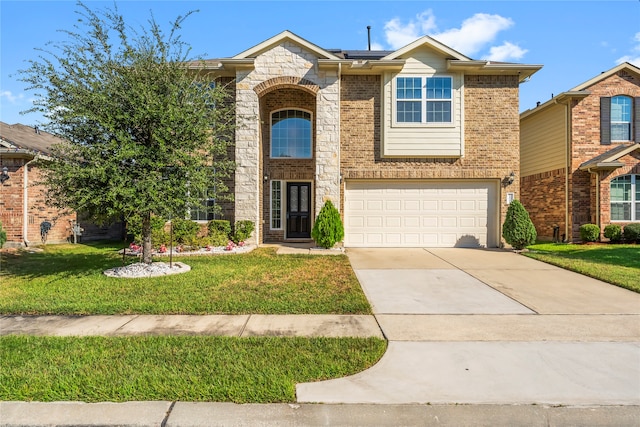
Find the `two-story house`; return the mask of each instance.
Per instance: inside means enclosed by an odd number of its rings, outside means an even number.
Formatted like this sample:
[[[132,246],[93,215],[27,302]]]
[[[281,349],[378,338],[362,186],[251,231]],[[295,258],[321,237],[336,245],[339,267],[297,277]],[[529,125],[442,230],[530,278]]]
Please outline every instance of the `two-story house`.
[[[325,49],[286,31],[232,57],[205,61],[206,71],[235,90],[237,122],[234,158],[237,165],[231,186],[236,196],[232,206],[225,209],[229,220],[252,220],[256,223],[255,242],[309,241],[314,219],[325,202],[330,199],[340,211],[345,225],[345,247],[497,247],[501,245],[501,226],[510,199],[519,197],[519,106],[519,85],[542,66],[473,60],[427,36],[396,51],[357,51]]]
[[[640,221],[640,68],[628,63],[623,63],[568,91],[555,96],[549,101],[521,114],[521,166],[520,173],[522,200],[541,238],[575,241],[580,239],[579,230],[581,225],[589,223],[598,224],[602,231],[606,225],[613,223],[623,225]]]

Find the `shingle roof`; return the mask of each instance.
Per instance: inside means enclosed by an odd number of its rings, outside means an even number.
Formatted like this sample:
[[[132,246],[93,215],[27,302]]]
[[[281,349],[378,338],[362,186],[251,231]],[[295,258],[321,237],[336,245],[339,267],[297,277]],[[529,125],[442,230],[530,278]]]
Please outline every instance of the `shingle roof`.
[[[10,125],[0,121],[0,138],[6,148],[11,148],[27,150],[35,154],[40,154],[50,155],[52,145],[63,142],[63,140],[49,133],[30,126],[19,124]]]
[[[603,169],[614,169],[623,165],[624,164],[617,162],[620,158],[640,148],[640,143],[630,144],[622,144],[581,164],[579,169],[583,170],[594,169],[592,170]]]

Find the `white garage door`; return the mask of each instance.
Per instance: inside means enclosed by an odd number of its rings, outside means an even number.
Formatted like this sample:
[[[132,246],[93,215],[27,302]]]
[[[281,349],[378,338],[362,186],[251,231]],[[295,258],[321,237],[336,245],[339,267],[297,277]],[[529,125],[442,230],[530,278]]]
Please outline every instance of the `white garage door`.
[[[463,181],[347,181],[345,193],[345,247],[497,247],[496,231],[498,219],[496,203],[496,185],[491,182]]]

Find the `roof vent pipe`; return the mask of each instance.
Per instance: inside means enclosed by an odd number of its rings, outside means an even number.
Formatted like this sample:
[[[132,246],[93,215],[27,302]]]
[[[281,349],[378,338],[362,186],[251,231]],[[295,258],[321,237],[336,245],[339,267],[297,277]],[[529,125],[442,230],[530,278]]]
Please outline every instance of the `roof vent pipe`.
[[[371,26],[367,26],[368,36],[368,49],[370,52],[371,48]]]

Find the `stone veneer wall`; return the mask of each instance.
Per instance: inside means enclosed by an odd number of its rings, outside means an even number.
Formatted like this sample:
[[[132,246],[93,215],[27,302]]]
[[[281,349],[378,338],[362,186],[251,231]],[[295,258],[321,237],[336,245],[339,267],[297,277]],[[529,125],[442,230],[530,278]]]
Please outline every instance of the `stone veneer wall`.
[[[600,206],[596,206],[595,187],[595,176],[586,171],[578,170],[581,164],[616,147],[619,143],[613,142],[609,145],[600,145],[600,98],[621,95],[633,97],[640,97],[640,78],[623,70],[587,88],[591,95],[579,100],[573,100],[571,106],[571,148],[572,156],[570,186],[571,232],[573,240],[580,240],[579,230],[580,226],[586,223],[596,223],[599,208],[601,229],[610,223],[609,190],[610,180],[638,166],[638,162],[629,156],[620,160],[628,164],[611,174],[600,173]]]
[[[464,115],[465,137],[464,158],[381,158],[381,132],[380,134],[382,101],[380,76],[357,76],[347,75],[342,77],[341,100],[341,169],[345,179],[477,179],[503,181],[512,171],[517,174],[519,170],[519,135],[518,76],[465,76],[464,101]],[[500,227],[507,210],[506,195],[499,193],[501,210]],[[519,178],[514,183],[502,190],[515,193],[515,198],[519,197]]]
[[[320,88],[316,100],[316,149],[315,156],[317,172],[315,179],[315,211],[318,212],[326,198],[331,198],[337,203],[339,199],[339,85],[336,71],[317,71],[317,57],[296,44],[289,42],[285,42],[262,53],[255,58],[254,68],[250,70],[239,70],[236,75],[236,107],[237,120],[236,141],[235,206],[236,220],[253,220],[258,225],[262,219],[260,204],[262,181],[260,138],[260,123],[268,118],[261,117],[259,96],[255,89],[262,83],[274,78],[292,77],[306,80],[315,84]]]
[[[315,173],[315,145],[316,136],[314,131],[316,127],[316,99],[314,95],[301,89],[287,87],[266,93],[261,99],[261,117],[263,117],[261,129],[263,174],[269,177],[263,184],[262,211],[263,241],[284,241],[284,230],[270,230],[270,180],[313,182]],[[289,159],[281,158],[271,159],[270,155],[271,129],[271,112],[286,108],[301,109],[312,112],[312,159]],[[286,222],[284,215],[286,207],[283,203],[282,210],[283,215],[282,222]],[[282,187],[282,193],[286,193],[286,186]]]

